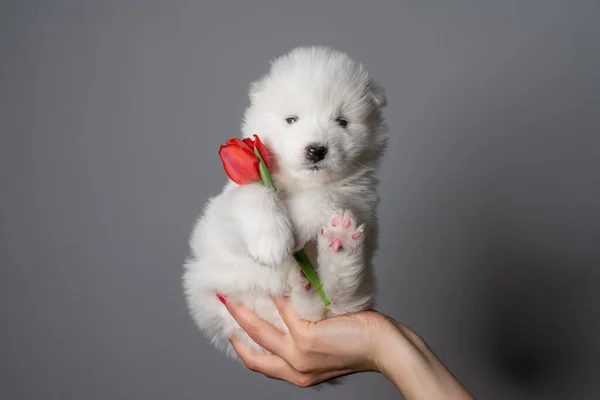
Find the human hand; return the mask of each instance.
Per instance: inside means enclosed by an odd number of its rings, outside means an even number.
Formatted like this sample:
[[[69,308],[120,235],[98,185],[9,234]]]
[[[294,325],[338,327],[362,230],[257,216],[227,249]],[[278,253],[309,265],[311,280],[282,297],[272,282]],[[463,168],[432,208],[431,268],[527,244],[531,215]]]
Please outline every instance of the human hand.
[[[302,387],[307,387],[333,378],[358,372],[377,370],[376,362],[377,346],[377,336],[385,327],[388,322],[386,317],[381,314],[369,311],[339,316],[316,322],[312,322],[301,319],[294,313],[288,298],[273,300],[289,331],[284,333],[263,320],[243,305],[230,303],[226,304],[227,309],[254,341],[273,354],[262,354],[251,351],[237,338],[232,338],[231,342],[235,350],[248,368],[272,378],[285,380]]]
[[[333,378],[358,372],[371,371],[380,372],[394,384],[407,400],[422,399],[445,399],[470,400],[475,399],[438,358],[421,337],[409,328],[378,312],[366,311],[338,316],[315,322],[306,321],[296,316],[287,298],[273,300],[289,332],[284,333],[263,320],[243,305],[229,303],[221,296],[229,312],[254,341],[273,354],[260,354],[247,349],[237,337],[230,339],[233,347],[248,368],[272,378],[285,380],[302,387],[308,387]]]

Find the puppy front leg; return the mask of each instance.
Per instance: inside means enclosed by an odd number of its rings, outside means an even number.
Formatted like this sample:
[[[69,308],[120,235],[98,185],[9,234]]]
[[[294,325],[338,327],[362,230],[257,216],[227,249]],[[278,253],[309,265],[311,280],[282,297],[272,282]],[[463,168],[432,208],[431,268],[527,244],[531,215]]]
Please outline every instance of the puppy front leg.
[[[372,298],[371,278],[368,273],[365,257],[365,238],[366,234],[364,225],[360,225],[352,212],[348,210],[339,210],[329,216],[318,234],[318,272],[323,284],[323,288],[331,303],[328,313],[332,315],[336,315],[363,310],[371,306]]]
[[[295,242],[291,223],[288,217],[284,202],[279,197],[276,191],[261,184],[256,183],[233,188],[230,192],[232,199],[232,216],[246,245],[248,252],[253,259],[261,264],[269,266],[280,266],[291,255]]]

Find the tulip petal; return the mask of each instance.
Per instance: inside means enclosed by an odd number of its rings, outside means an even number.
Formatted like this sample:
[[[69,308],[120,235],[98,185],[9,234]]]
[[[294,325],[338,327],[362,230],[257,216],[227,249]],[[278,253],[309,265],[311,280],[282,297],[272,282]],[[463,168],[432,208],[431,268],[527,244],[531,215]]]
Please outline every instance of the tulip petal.
[[[255,145],[254,140],[250,138],[245,138],[241,141],[251,149],[253,149]]]
[[[247,149],[246,146],[242,147],[231,144],[228,144],[220,147],[219,154],[225,170],[228,176],[237,184],[242,185],[254,182],[260,180],[259,165],[257,157],[253,154],[251,150]]]
[[[248,150],[252,152],[253,146],[252,142],[248,143],[247,144],[246,140],[241,140],[238,138],[231,138],[233,139],[228,139],[226,143],[229,145],[240,147]]]
[[[257,134],[254,135],[255,140],[254,141],[254,145],[258,150],[269,171],[273,171],[273,170],[275,166],[275,160],[273,156],[273,155],[261,141]]]

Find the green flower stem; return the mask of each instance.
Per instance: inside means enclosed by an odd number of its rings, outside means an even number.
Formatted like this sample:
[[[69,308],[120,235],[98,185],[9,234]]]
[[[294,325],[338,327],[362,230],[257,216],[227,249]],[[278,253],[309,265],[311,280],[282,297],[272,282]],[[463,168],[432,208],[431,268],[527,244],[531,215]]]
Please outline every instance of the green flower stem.
[[[326,307],[330,305],[330,302],[326,296],[322,287],[320,280],[313,267],[308,257],[303,249],[302,249],[293,253],[293,257],[311,284],[319,294],[323,302]]]
[[[330,303],[323,290],[321,282],[310,261],[303,248],[293,254],[293,258],[294,258],[308,280],[318,293],[326,307],[330,305]],[[277,190],[276,186],[260,153],[255,146],[254,151],[259,161],[259,170],[263,184],[271,188]]]

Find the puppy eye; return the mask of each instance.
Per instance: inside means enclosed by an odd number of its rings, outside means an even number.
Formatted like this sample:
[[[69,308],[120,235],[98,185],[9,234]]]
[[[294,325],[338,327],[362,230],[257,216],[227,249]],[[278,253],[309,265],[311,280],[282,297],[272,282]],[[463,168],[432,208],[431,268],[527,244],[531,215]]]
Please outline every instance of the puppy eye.
[[[337,120],[336,120],[338,124],[342,127],[346,127],[348,123],[349,122],[345,119],[340,117],[341,118],[337,118]]]
[[[289,124],[292,124],[298,121],[298,117],[296,116],[293,116],[286,118],[286,122]]]

